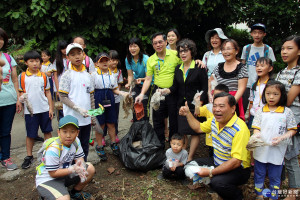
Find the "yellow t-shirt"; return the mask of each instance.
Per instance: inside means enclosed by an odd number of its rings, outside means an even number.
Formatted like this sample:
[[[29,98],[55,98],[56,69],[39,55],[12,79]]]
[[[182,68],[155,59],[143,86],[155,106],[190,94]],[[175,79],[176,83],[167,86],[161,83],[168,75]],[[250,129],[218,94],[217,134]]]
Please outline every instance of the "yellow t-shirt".
[[[250,167],[250,152],[245,148],[248,142],[250,137],[250,132],[245,123],[242,119],[238,118],[236,113],[227,124],[223,128],[219,130],[219,124],[214,117],[209,119],[205,123],[200,123],[200,127],[203,132],[207,133],[212,132],[212,140],[214,151],[214,164],[218,166],[232,158],[238,159],[242,161],[242,167],[246,168]]]
[[[147,76],[151,76],[154,75],[154,84],[161,88],[168,88],[172,86],[173,84],[174,74],[176,66],[181,63],[180,59],[177,55],[177,51],[166,49],[166,54],[164,60],[159,59],[156,53],[155,53],[150,57],[149,58],[147,62]]]
[[[201,107],[199,107],[200,113],[198,116],[201,117],[206,117],[207,121],[210,118],[214,117],[212,112],[209,111],[206,105],[205,105]],[[207,146],[211,146],[212,148],[212,140],[211,131],[210,133],[206,133],[206,144]]]

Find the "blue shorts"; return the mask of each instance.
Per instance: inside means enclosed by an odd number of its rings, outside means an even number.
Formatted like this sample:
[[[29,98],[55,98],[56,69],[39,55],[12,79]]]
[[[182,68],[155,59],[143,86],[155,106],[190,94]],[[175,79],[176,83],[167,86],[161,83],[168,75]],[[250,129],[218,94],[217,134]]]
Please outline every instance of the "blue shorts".
[[[25,123],[26,127],[27,137],[32,138],[36,138],[38,135],[38,131],[39,127],[40,127],[43,133],[49,133],[53,131],[51,123],[51,119],[49,117],[49,112],[47,111],[48,112],[33,114],[32,118],[30,114],[25,114]]]
[[[98,115],[97,118],[99,122],[100,125],[103,125],[107,123],[113,123],[113,124],[117,122],[117,118],[115,108],[115,102],[114,95],[111,89],[96,89],[95,92],[94,96],[95,98],[95,107],[96,109],[100,107],[99,106],[98,103],[102,104],[102,103],[106,96],[106,99],[111,101],[111,106],[107,107],[105,107],[105,110],[103,114],[102,115]]]

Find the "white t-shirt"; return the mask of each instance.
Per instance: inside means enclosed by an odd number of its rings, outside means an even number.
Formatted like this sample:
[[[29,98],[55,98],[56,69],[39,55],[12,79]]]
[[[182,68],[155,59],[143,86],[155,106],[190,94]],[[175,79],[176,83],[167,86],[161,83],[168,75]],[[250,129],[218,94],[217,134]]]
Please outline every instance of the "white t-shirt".
[[[118,85],[119,84],[123,83],[123,78],[121,70],[118,70],[117,68],[113,71],[112,72],[113,75],[117,81]],[[120,103],[120,95],[114,94],[115,99],[115,103]]]
[[[28,100],[32,105],[33,110],[33,114],[41,113],[49,111],[49,105],[47,97],[45,95],[45,90],[49,90],[50,88],[48,77],[46,76],[47,81],[46,85],[46,89],[44,83],[44,78],[40,72],[37,73],[39,74],[33,75],[27,69],[25,77],[25,90],[27,94],[28,94]],[[18,78],[19,86],[19,91],[23,92],[24,90],[22,87],[21,82],[21,73]],[[26,106],[24,106],[24,114],[30,114]]]
[[[272,138],[280,136],[284,134],[289,130],[296,129],[296,122],[293,113],[289,108],[285,107],[278,107],[275,111],[271,112],[266,104],[263,108],[258,110],[255,116],[253,121],[252,128],[259,129],[261,134],[261,139],[265,142],[271,144],[272,142]],[[287,147],[287,142],[282,142],[275,146],[268,146],[258,147],[254,149],[253,155],[254,159],[260,162],[265,163],[270,163],[276,165],[282,165],[286,151]]]
[[[115,78],[115,77],[110,70],[106,73],[104,73],[98,68],[97,67],[97,71],[92,73],[91,75],[93,83],[94,83],[94,88],[97,89],[116,89],[118,86],[117,82]]]
[[[219,63],[224,62],[225,62],[225,60],[223,56],[221,50],[218,54],[214,54],[212,50],[207,52],[204,55],[202,60],[207,67],[207,70],[208,78],[210,77],[214,70],[218,65]]]
[[[53,146],[51,145],[47,150],[44,157],[44,162],[45,166],[41,168],[41,174],[37,173],[36,178],[36,187],[41,184],[48,181],[55,179],[56,178],[52,178],[48,172],[50,171],[54,171],[60,169],[67,168],[72,165],[73,160],[84,157],[84,153],[81,146],[80,141],[76,136],[76,141],[75,141],[78,145],[77,149],[76,151],[76,147],[73,143],[70,147],[63,146],[62,149],[61,155],[59,157],[59,152],[58,148],[62,148],[59,146],[54,142],[53,141]]]
[[[49,61],[46,63],[43,62],[41,68],[41,70],[39,71],[46,73],[52,71],[52,65],[51,67],[52,63],[51,65],[50,61]]]
[[[60,82],[61,77],[66,70],[68,69],[67,64],[67,59],[65,58],[63,58],[63,63],[64,67],[63,72],[59,75],[58,76],[58,82]],[[55,59],[53,63],[51,66],[50,70],[49,71],[57,72],[56,61]],[[54,92],[58,92],[57,91],[55,84],[53,84],[53,85]]]
[[[91,109],[91,106],[90,93],[94,92],[94,87],[92,81],[91,75],[86,71],[84,66],[83,65],[82,71],[75,71],[76,69],[71,68],[68,70],[63,74],[59,83],[59,92],[63,93],[68,94],[68,98],[76,105],[83,109],[87,110]],[[63,109],[64,115],[69,115],[73,116],[78,119],[79,123],[79,126],[84,126],[90,124],[91,124],[91,118],[89,117],[84,118],[82,115],[71,108],[63,104]]]
[[[89,57],[87,56],[89,60],[89,72],[90,74],[95,71],[96,71],[95,66],[93,60]],[[86,67],[86,63],[85,60],[86,62],[85,57],[82,62],[82,65],[83,63]],[[68,60],[68,68],[70,68],[71,64]]]
[[[262,97],[263,91],[266,85],[266,83],[267,81],[263,83],[259,83],[259,80],[256,87],[256,90],[252,90],[252,88],[251,86],[249,100],[253,102],[252,108],[250,109],[250,113],[253,117],[257,111],[257,110],[264,106],[263,102],[262,101]]]
[[[251,87],[256,80],[257,79],[256,66],[256,62],[260,57],[264,57],[264,46],[260,47],[255,47],[252,43],[251,48],[249,54],[248,60],[246,62],[246,66],[247,64],[249,78],[248,79],[247,88],[251,88]],[[273,62],[276,61],[273,50],[271,47],[269,47],[268,58],[270,58]],[[241,59],[246,60],[246,51],[247,45],[243,47],[243,49]]]

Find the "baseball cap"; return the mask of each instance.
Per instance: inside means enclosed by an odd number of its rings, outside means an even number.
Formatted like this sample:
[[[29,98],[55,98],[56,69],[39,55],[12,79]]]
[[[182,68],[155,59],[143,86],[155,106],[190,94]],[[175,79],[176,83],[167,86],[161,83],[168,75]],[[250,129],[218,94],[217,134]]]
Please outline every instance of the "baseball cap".
[[[75,126],[79,129],[78,121],[77,118],[74,117],[70,115],[67,115],[65,116],[59,120],[59,127],[58,125],[59,129],[60,129],[69,124],[71,124]]]
[[[210,38],[212,35],[212,33],[217,33],[220,38],[225,40],[229,38],[226,36],[225,35],[222,29],[220,28],[214,28],[216,29],[209,30],[206,32],[205,37],[206,42],[208,43],[210,42]]]
[[[109,55],[107,53],[103,52],[102,52],[100,53],[99,53],[97,57],[97,61],[95,62],[100,62],[102,58],[106,58],[105,57],[109,59]]]
[[[256,29],[261,30],[265,32],[266,32],[266,28],[264,24],[260,23],[256,23],[258,24],[254,24],[251,28],[251,32]]]
[[[66,49],[66,55],[68,55],[71,50],[75,48],[79,48],[79,49],[83,50],[80,44],[76,43],[72,43],[68,45]]]

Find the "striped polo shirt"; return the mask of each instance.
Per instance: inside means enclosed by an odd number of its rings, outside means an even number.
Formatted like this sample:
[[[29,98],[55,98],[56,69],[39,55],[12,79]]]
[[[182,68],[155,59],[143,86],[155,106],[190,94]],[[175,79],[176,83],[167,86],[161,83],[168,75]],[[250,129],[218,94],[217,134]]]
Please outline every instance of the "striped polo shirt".
[[[219,129],[219,124],[214,117],[209,119],[205,123],[200,123],[200,127],[203,132],[207,133],[212,132],[212,140],[214,151],[214,164],[217,166],[233,158],[238,159],[242,161],[242,166],[245,168],[250,167],[250,152],[245,148],[248,142],[250,137],[250,132],[246,125],[244,121],[237,117],[236,113],[227,124],[221,129]]]

